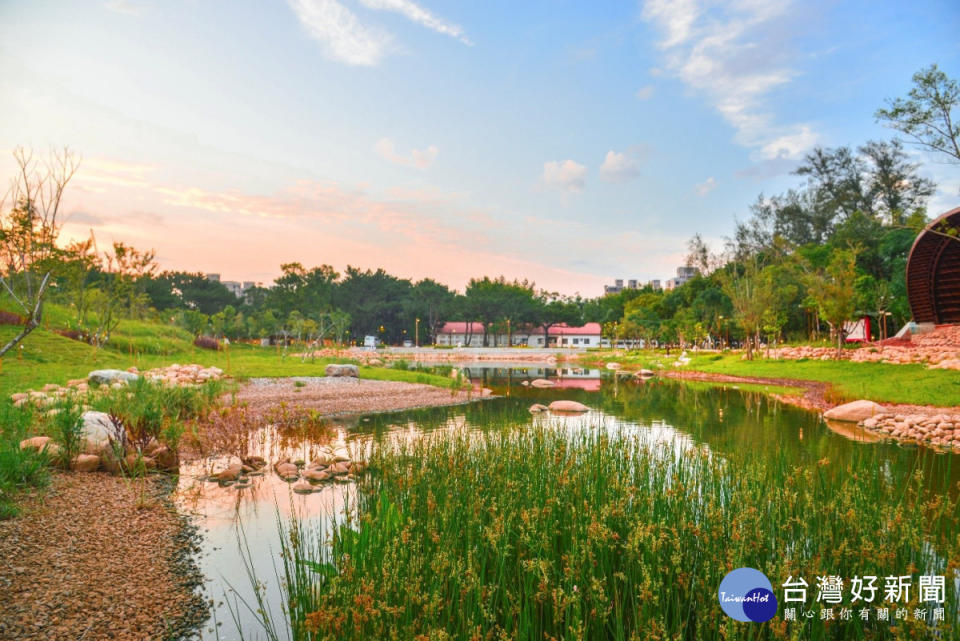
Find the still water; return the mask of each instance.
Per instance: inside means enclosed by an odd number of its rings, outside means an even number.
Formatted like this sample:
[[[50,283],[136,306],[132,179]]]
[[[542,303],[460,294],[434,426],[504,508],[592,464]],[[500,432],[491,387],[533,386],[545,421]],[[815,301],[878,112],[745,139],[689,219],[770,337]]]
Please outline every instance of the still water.
[[[285,457],[310,461],[324,443],[341,440],[358,457],[376,440],[416,438],[425,433],[456,429],[483,430],[543,421],[568,429],[597,429],[638,434],[642,438],[679,447],[704,447],[716,455],[747,449],[803,466],[825,459],[841,465],[860,448],[872,448],[880,464],[896,477],[905,479],[921,466],[934,486],[947,482],[955,489],[960,481],[960,456],[940,454],[925,448],[880,441],[873,435],[850,425],[825,423],[820,416],[732,386],[693,385],[657,378],[642,383],[596,370],[486,364],[462,369],[477,388],[487,387],[500,397],[460,406],[333,419],[321,434],[290,433],[268,425],[258,428],[243,442],[248,454],[261,455],[271,463]],[[204,640],[268,639],[257,615],[250,569],[261,582],[262,594],[281,638],[285,638],[281,597],[278,523],[296,514],[323,532],[351,500],[352,483],[332,483],[309,495],[293,494],[289,485],[271,472],[253,477],[249,488],[225,487],[203,480],[206,475],[227,465],[227,457],[197,461],[182,466],[178,496],[181,509],[194,516],[203,537],[198,563],[206,578],[205,596],[215,602],[211,617],[200,633]],[[529,414],[528,406],[560,399],[576,400],[592,408],[585,415],[561,417]],[[544,377],[556,383],[554,388],[537,389],[522,383]]]

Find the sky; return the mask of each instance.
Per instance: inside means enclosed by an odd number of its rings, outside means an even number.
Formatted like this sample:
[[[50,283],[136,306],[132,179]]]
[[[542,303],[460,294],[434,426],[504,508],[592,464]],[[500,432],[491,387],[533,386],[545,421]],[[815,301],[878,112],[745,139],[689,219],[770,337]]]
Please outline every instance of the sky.
[[[13,176],[12,151],[22,145],[39,153],[68,145],[83,158],[65,197],[64,239],[94,236],[101,247],[117,240],[155,251],[161,268],[220,273],[223,279],[271,282],[285,262],[378,268],[412,280],[430,277],[462,290],[469,278],[486,275],[530,280],[547,290],[594,297],[616,278],[667,279],[684,260],[687,240],[698,232],[717,249],[760,194],[776,194],[801,183],[791,172],[810,150],[893,137],[872,115],[887,99],[907,94],[914,72],[935,62],[952,77],[960,77],[960,5],[954,0],[897,1],[653,0],[634,2],[391,0],[0,0],[0,179]],[[917,151],[916,162],[941,186],[928,207],[932,216],[960,204],[960,168]]]

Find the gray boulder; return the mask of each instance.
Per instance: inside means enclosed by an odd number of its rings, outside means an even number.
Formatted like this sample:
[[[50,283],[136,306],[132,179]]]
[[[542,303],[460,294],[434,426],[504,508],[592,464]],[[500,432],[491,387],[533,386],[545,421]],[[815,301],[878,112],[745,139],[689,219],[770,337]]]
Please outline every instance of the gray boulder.
[[[328,364],[325,369],[325,375],[329,377],[348,377],[359,378],[359,370],[356,365],[348,364]]]
[[[130,383],[140,379],[139,375],[126,371],[115,369],[92,370],[88,375],[88,382],[99,385],[110,384],[120,381]]]

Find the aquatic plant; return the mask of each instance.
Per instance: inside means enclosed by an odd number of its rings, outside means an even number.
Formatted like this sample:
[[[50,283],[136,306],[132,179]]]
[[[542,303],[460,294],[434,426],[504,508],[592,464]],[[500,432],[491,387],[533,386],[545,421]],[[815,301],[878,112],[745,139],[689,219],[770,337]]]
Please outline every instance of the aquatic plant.
[[[540,424],[501,431],[437,433],[415,441],[390,439],[372,451],[369,472],[359,478],[346,520],[333,524],[331,539],[321,540],[319,530],[295,520],[284,527],[283,574],[290,632],[293,639],[723,639],[960,638],[956,589],[947,589],[946,622],[935,628],[922,621],[802,620],[787,624],[780,614],[765,624],[740,624],[721,613],[716,590],[727,571],[744,566],[757,568],[769,576],[777,592],[789,576],[804,576],[812,587],[821,575],[939,574],[951,581],[960,562],[956,488],[930,486],[922,463],[906,478],[893,474],[872,449],[859,450],[841,466],[826,459],[796,466],[784,456],[758,455],[747,448],[721,457],[705,449],[650,444],[636,434],[610,434],[592,429],[569,430]],[[914,590],[906,608],[925,607]],[[812,595],[807,606],[820,610]]]

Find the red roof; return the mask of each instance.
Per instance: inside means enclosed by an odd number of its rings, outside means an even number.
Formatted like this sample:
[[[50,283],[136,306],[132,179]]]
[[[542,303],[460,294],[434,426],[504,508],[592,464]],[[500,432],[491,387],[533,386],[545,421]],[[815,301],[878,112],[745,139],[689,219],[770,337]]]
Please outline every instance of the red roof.
[[[469,333],[478,334],[482,334],[484,330],[484,324],[478,321],[471,322],[473,323],[456,321],[457,322],[446,322],[438,333],[443,334],[468,334],[468,325],[473,325]]]
[[[553,336],[558,335],[600,335],[602,331],[600,323],[589,323],[578,327],[571,327],[564,324],[552,326],[549,330],[549,335]]]

